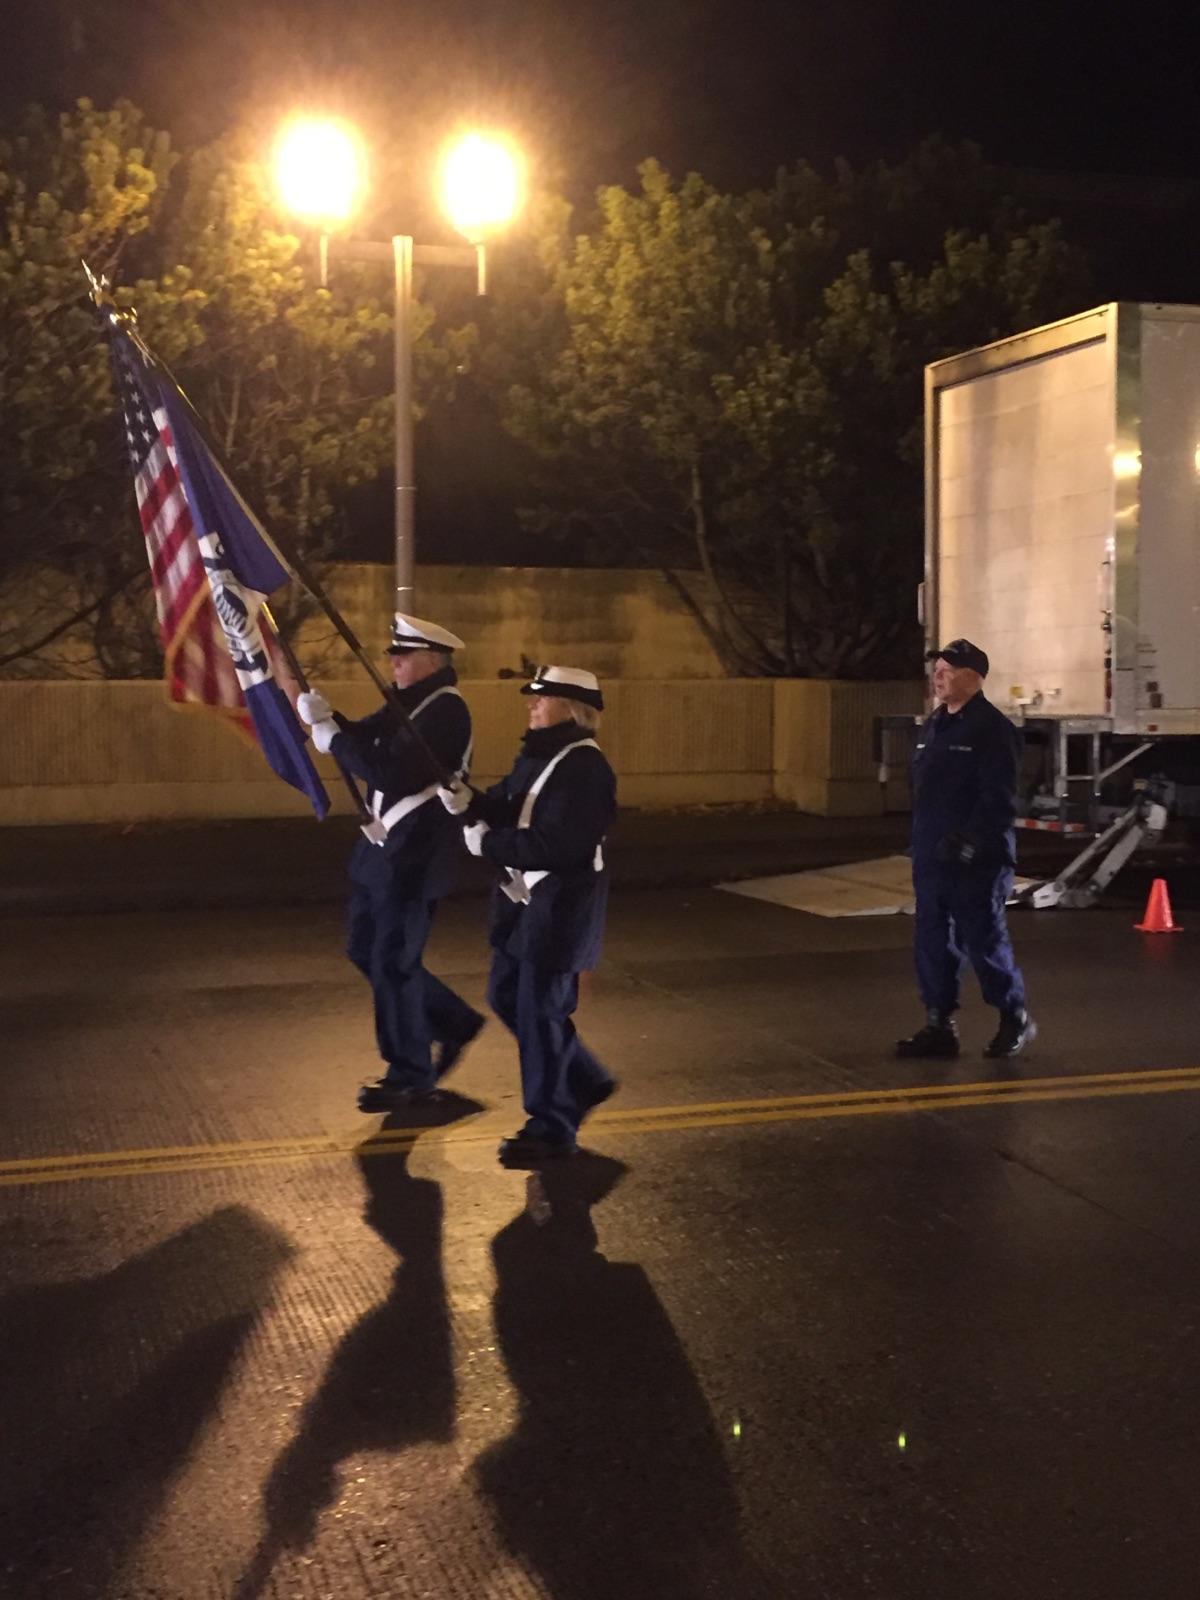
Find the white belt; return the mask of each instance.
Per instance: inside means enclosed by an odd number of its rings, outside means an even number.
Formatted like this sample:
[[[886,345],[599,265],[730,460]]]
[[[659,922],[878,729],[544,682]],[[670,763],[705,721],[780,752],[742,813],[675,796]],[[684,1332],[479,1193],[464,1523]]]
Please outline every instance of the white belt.
[[[528,904],[531,899],[531,891],[535,886],[549,875],[549,869],[542,869],[527,871],[507,867],[508,881],[500,884],[501,891],[512,901],[517,904]],[[600,872],[604,867],[602,845],[598,845],[593,858],[593,871]]]
[[[388,832],[405,817],[436,796],[439,784],[435,781],[424,789],[404,797],[386,811],[382,811],[382,793],[373,790],[371,798],[373,813]]]

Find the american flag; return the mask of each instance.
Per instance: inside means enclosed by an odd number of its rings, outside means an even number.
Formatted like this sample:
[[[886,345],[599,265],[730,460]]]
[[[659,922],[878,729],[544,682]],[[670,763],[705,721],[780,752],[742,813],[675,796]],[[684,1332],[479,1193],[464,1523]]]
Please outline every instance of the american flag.
[[[203,439],[178,388],[143,346],[109,313],[114,368],[123,411],[140,519],[146,543],[164,651],[164,676],[172,703],[208,707],[257,741],[275,773],[307,795],[319,816],[325,816],[330,801],[305,748],[305,735],[276,677],[281,652],[263,607],[266,596],[291,579],[262,528]]]
[[[198,704],[228,715],[248,735],[252,724],[222,626],[215,609],[188,501],[181,481],[169,418],[144,386],[145,363],[134,345],[122,335],[115,335],[114,350],[140,520],[146,544],[164,652],[164,675],[170,699],[177,704]]]

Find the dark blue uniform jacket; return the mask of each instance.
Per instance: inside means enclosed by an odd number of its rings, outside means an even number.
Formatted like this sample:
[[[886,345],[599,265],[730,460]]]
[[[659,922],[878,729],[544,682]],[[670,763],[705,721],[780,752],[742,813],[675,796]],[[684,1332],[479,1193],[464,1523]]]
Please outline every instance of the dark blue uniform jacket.
[[[1016,814],[1021,736],[1010,720],[979,692],[954,715],[941,706],[934,711],[921,730],[912,765],[913,813],[912,839],[914,868],[917,872],[939,861],[938,848],[951,834],[960,834],[976,845],[975,865],[997,867],[1015,864],[1014,818]]]
[[[433,794],[393,825],[382,848],[360,838],[351,860],[351,876],[354,882],[378,884],[381,872],[389,877],[398,899],[438,900],[457,882],[462,856],[460,827]],[[338,760],[381,797],[379,808],[383,814],[405,797],[436,786],[437,779],[424,752],[388,708],[384,708],[355,723],[335,713],[340,730],[331,747]],[[415,727],[449,773],[461,771],[468,759],[471,736],[471,717],[465,702],[458,694],[441,694],[414,718]],[[454,668],[450,665],[406,689],[390,691],[410,715],[437,690],[457,684]]]
[[[532,888],[530,903],[516,906],[498,889],[493,892],[491,911],[491,943],[515,957],[552,970],[578,972],[595,967],[600,957],[608,895],[608,871],[595,869],[595,855],[616,814],[616,779],[611,767],[599,748],[587,748],[569,753],[554,769],[535,800],[531,824],[525,828],[516,827],[526,793],[550,760],[563,748],[593,736],[572,721],[527,732],[511,774],[478,798],[469,815],[487,820],[491,829],[483,837],[483,854],[497,866],[549,873]]]

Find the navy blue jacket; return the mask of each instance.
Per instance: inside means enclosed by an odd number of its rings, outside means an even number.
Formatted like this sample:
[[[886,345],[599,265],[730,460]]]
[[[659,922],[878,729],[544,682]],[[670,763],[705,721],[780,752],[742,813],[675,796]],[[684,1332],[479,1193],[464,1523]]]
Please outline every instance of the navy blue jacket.
[[[572,721],[527,731],[511,773],[476,800],[469,815],[488,821],[491,830],[483,836],[483,854],[497,866],[549,874],[532,888],[529,904],[515,905],[498,888],[492,892],[490,942],[515,957],[552,970],[578,972],[595,967],[600,957],[608,895],[608,869],[596,870],[595,855],[616,814],[616,779],[611,767],[599,748],[587,748],[570,753],[559,762],[536,797],[529,827],[516,826],[527,791],[552,758],[566,747],[593,737]]]
[[[1013,825],[1016,814],[1021,737],[1011,721],[979,692],[953,715],[940,705],[922,727],[912,762],[913,821],[912,838],[914,868],[918,871],[939,861],[938,847],[949,834],[962,834],[976,846],[975,865],[996,867],[1015,863],[1015,835]]]
[[[423,750],[385,706],[362,720],[352,722],[335,712],[340,731],[331,744],[337,760],[367,785],[369,802],[377,795],[378,813],[385,817],[398,802],[427,790],[427,798],[392,825],[382,848],[360,837],[350,862],[353,881],[378,885],[382,871],[398,898],[434,900],[448,893],[457,880],[461,864],[460,828],[436,798],[437,779]],[[456,693],[439,695],[413,718],[415,727],[448,772],[460,772],[469,760],[472,721],[465,701]],[[410,715],[440,689],[453,687],[458,681],[453,667],[449,665],[408,688],[390,692]]]

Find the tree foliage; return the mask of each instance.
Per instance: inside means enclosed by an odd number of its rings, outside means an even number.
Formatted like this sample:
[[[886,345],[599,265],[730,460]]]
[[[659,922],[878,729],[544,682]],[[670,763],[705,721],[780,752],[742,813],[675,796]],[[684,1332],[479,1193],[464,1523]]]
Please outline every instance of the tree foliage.
[[[103,112],[82,101],[74,112],[53,119],[33,110],[16,136],[0,144],[0,423],[6,447],[0,457],[0,592],[9,597],[0,626],[0,659],[30,653],[82,611],[100,626],[142,559],[136,547],[111,538],[129,484],[113,445],[121,437],[115,426],[107,358],[84,287],[81,259],[114,278],[156,217],[174,159],[165,138],[147,127],[137,111],[125,103]]]
[[[1082,264],[1054,224],[1032,222],[978,153],[933,142],[897,164],[823,174],[801,163],[758,192],[727,195],[694,174],[677,183],[653,161],[642,166],[637,187],[602,189],[593,215],[575,223],[564,200],[541,196],[522,236],[495,253],[493,303],[483,329],[444,330],[426,298],[418,305],[417,391],[444,394],[468,363],[523,453],[528,521],[560,538],[568,561],[654,563],[672,575],[735,671],[864,677],[913,667],[912,595],[921,565],[921,373],[926,362],[1077,309],[1086,295]],[[0,504],[0,671],[46,671],[38,652],[75,626],[81,671],[124,676],[156,673],[160,661],[117,407],[79,260],[108,275],[207,423],[248,499],[309,562],[336,557],[346,543],[349,492],[378,478],[392,451],[390,288],[385,271],[337,262],[328,290],[318,287],[308,253],[277,213],[252,144],[236,135],[178,157],[133,107],[80,105],[57,119],[35,112],[0,148]]]
[[[184,166],[177,205],[161,247],[169,266],[156,278],[143,278],[116,296],[137,309],[140,332],[182,385],[245,496],[283,543],[314,565],[336,553],[342,534],[346,490],[379,474],[393,449],[390,295],[384,303],[385,277],[353,267],[339,271],[327,290],[317,286],[314,261],[304,261],[299,240],[280,226],[262,167],[227,140],[196,153]],[[289,589],[279,616],[284,625],[300,620],[303,597]]]
[[[38,645],[82,624],[78,670],[120,677],[156,674],[160,655],[119,415],[98,322],[87,298],[80,257],[113,281],[117,303],[136,308],[142,334],[175,374],[228,463],[243,493],[281,540],[314,564],[335,555],[346,534],[347,491],[378,477],[393,453],[390,275],[384,269],[339,263],[327,290],[317,284],[315,253],[289,232],[274,207],[265,171],[239,139],[231,136],[177,161],[131,106],[101,114],[85,104],[54,122],[35,114],[21,138],[0,149],[0,201],[7,229],[0,247],[0,409],[8,438],[20,442],[1,470],[0,667],[38,672]],[[419,303],[414,314],[418,392],[432,392],[466,356],[471,333],[431,338],[432,312]],[[303,603],[290,593],[281,616],[285,625],[300,621]]]
[[[821,175],[804,165],[780,174],[770,191],[722,195],[694,174],[677,183],[653,161],[642,166],[638,190],[603,189],[593,223],[572,237],[560,214],[546,222],[509,292],[492,369],[508,426],[550,470],[533,520],[573,542],[669,570],[696,605],[680,569],[700,566],[718,603],[705,615],[731,667],[755,673],[862,676],[912,669],[914,592],[920,574],[922,370],[926,362],[1078,308],[1085,290],[1084,265],[1053,224],[1030,224],[977,153],[932,143],[899,165]]]

